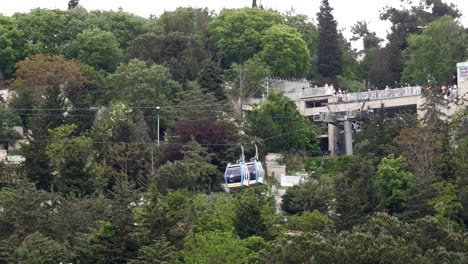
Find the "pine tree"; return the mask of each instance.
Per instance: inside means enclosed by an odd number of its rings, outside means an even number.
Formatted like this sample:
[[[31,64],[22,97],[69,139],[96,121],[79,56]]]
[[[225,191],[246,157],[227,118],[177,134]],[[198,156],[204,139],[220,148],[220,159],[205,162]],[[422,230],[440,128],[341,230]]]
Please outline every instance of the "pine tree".
[[[49,138],[47,130],[56,128],[64,123],[64,119],[65,107],[64,100],[61,94],[59,86],[55,85],[46,88],[46,91],[43,100],[39,107],[43,109],[33,113],[35,115],[32,119],[32,128],[33,138],[30,142],[30,144],[23,147],[23,154],[25,158],[25,164],[24,168],[26,177],[31,181],[35,183],[37,188],[45,190],[50,190],[53,179],[52,172],[50,165],[50,158],[47,152],[47,143]]]
[[[204,89],[207,89],[207,91],[214,94],[217,100],[221,101],[225,100],[226,95],[223,86],[222,71],[213,61],[209,60],[202,61],[202,66],[198,80],[199,85]]]
[[[342,52],[339,43],[339,36],[337,30],[337,24],[331,12],[333,10],[330,6],[328,0],[323,0],[320,9],[320,11],[317,15],[319,24],[319,33],[318,50],[317,67],[320,74],[324,77],[334,77],[342,73]]]
[[[430,77],[429,81],[429,86],[427,89],[423,90],[422,94],[424,101],[419,110],[423,111],[424,115],[422,119],[425,125],[426,125],[432,129],[434,129],[438,132],[444,132],[447,128],[447,124],[445,121],[448,117],[444,110],[449,108],[449,101],[445,98],[443,93],[440,92],[440,88],[437,86],[433,77]]]

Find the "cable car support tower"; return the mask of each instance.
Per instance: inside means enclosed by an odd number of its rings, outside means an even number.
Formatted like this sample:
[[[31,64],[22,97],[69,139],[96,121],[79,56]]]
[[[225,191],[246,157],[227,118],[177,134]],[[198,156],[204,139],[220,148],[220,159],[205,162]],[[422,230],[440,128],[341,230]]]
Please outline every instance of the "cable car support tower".
[[[361,122],[369,120],[371,114],[373,110],[365,108],[366,102],[370,99],[365,99],[361,101],[354,101],[359,105],[358,110],[350,110],[345,107],[346,103],[343,102],[338,95],[338,101],[328,103],[327,106],[328,112],[321,112],[320,114],[313,117],[313,122],[320,122],[333,125],[342,129],[344,133],[344,155],[353,155],[353,131],[355,132],[359,131],[359,125]]]

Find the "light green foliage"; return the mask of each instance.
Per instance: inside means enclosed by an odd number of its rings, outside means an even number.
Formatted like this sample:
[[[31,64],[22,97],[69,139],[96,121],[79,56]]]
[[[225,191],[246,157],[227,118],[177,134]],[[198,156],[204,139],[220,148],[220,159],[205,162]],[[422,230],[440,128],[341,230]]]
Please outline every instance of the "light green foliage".
[[[99,29],[89,29],[91,30],[86,30],[76,36],[76,40],[71,44],[78,60],[91,66],[99,70],[110,72],[114,71],[120,62],[122,57],[122,53],[117,40],[114,35],[110,32],[103,31]]]
[[[310,56],[307,44],[302,38],[302,36],[298,31],[291,27],[286,25],[275,25],[264,31],[261,44],[262,50],[258,55],[271,69],[273,75],[281,77],[291,77],[300,78],[304,77],[308,74],[310,66]]]
[[[181,253],[185,263],[191,264],[202,263],[214,264],[221,263],[227,263],[231,264],[238,263],[248,263],[248,259],[250,251],[246,246],[244,241],[234,236],[229,232],[213,231],[215,232],[197,233],[189,233],[185,240],[185,244],[184,249]]]
[[[460,228],[460,215],[463,209],[462,203],[461,203],[457,194],[458,186],[452,183],[448,182],[438,182],[434,184],[434,188],[437,194],[435,198],[427,202],[429,205],[434,207],[436,213],[435,217],[442,225],[449,229],[456,228],[454,229]]]
[[[86,30],[94,28],[98,28],[90,23],[90,16],[88,12],[84,7],[78,6],[78,7],[71,9],[64,13],[65,17],[64,25],[66,29],[62,34],[63,38],[63,42],[59,48],[59,52],[64,55],[71,57],[71,43],[76,39],[77,35],[81,33]]]
[[[175,247],[173,246],[168,241],[164,240],[156,240],[148,246],[142,246],[137,253],[137,258],[129,262],[129,264],[169,264],[174,263],[175,259],[177,256]]]
[[[63,33],[67,31],[65,25],[65,12],[60,10],[51,10],[38,8],[32,10],[28,13],[18,13],[13,16],[18,22],[18,27],[24,32],[24,36],[27,41],[27,45],[25,55],[30,55],[42,53],[49,54],[56,54],[60,46],[64,41]]]
[[[342,73],[339,75],[337,77],[338,82],[342,89],[344,89],[350,92],[357,92],[363,89],[364,87],[361,81],[358,70],[358,62],[356,58],[357,56],[354,51],[344,48],[342,53],[343,65]]]
[[[316,137],[316,132],[310,121],[299,113],[294,103],[287,98],[279,94],[270,93],[266,102],[259,106],[257,106],[251,111],[247,113],[247,120],[246,129],[248,134],[261,138],[278,137],[271,140],[266,141],[266,151],[277,152],[289,151],[291,149],[301,150],[306,150],[310,156],[318,154],[318,147]],[[280,137],[278,135],[285,135]]]
[[[241,9],[228,9],[224,10],[214,19],[208,24],[208,31],[211,41],[218,52],[218,56],[222,59],[223,64],[227,66],[233,63],[242,63],[247,60],[260,51],[261,41],[262,36],[267,29],[274,25],[283,24],[283,19],[281,15],[273,11],[254,8],[243,8]]]
[[[355,79],[350,79],[340,75],[336,77],[341,88],[342,88],[349,92],[355,92],[362,91],[364,87],[362,83]]]
[[[90,24],[94,26],[90,28],[96,27],[104,31],[111,32],[117,39],[120,48],[124,49],[128,47],[131,41],[139,35],[146,33],[150,31],[155,31],[156,29],[152,23],[146,19],[130,13],[119,11],[90,11],[89,16]]]
[[[107,92],[109,100],[118,100],[132,105],[133,106],[152,106],[165,104],[170,100],[175,97],[176,93],[182,89],[179,84],[171,79],[168,69],[160,65],[152,65],[140,60],[134,59],[127,64],[123,64],[118,67],[115,73],[111,74],[108,78],[109,87]]]
[[[410,172],[406,171],[407,164],[405,158],[401,156],[397,158],[392,154],[387,157],[383,158],[380,163],[377,167],[377,171],[374,180],[376,184],[380,187],[383,192],[385,201],[385,207],[393,212],[401,212],[402,206],[403,192],[408,188],[408,184],[411,180],[413,176]]]
[[[291,216],[293,217],[288,218],[288,229],[290,230],[306,232],[329,232],[334,229],[334,225],[333,221],[323,214],[316,210],[312,211],[308,211],[303,213],[299,215]]]
[[[324,163],[325,158],[322,161],[322,157],[314,157],[312,158],[308,158],[304,163],[304,168],[307,173],[314,175],[321,175],[324,171],[324,167],[322,166]]]
[[[95,137],[106,140],[113,140],[117,138],[120,131],[120,127],[124,126],[130,122],[130,115],[133,111],[124,103],[118,101],[111,104],[108,109],[103,110],[99,110],[93,127],[93,133]]]
[[[66,246],[43,235],[39,233],[33,233],[25,238],[23,242],[16,248],[15,252],[15,256],[16,260],[20,263],[42,264],[51,263],[58,263],[67,262],[71,261],[72,257],[71,253]]]
[[[15,67],[15,63],[19,60],[24,56],[24,51],[26,43],[23,39],[24,39],[24,34],[22,30],[18,28],[18,21],[12,18],[4,16],[0,14],[0,73],[9,78],[14,71]]]
[[[231,65],[229,73],[233,88],[230,93],[234,96],[242,99],[254,97],[258,98],[262,96],[265,92],[264,87],[264,81],[266,77],[270,76],[270,69],[262,60],[257,57],[249,59],[244,63],[240,64],[234,63]]]
[[[235,215],[234,206],[235,199],[234,198],[223,193],[207,195],[201,194],[195,196],[192,202],[193,222],[193,227],[194,232],[199,233],[218,231],[225,232],[231,232],[233,229],[233,220]]]
[[[65,125],[50,131],[49,130],[51,142],[48,147],[48,151],[51,158],[56,169],[61,167],[64,165],[64,161],[72,149],[79,150],[83,150],[91,148],[91,139],[83,136],[73,138],[73,141],[69,141],[76,127],[75,125]],[[66,144],[71,143],[73,144]]]
[[[76,125],[64,125],[49,131],[51,143],[47,147],[55,177],[55,184],[58,189],[64,193],[71,192],[75,192],[79,194],[90,194],[97,190],[103,183],[101,176],[102,172],[101,167],[94,161],[94,150],[92,147],[92,139],[85,136],[74,136],[73,134],[76,129]]]
[[[108,85],[106,93],[108,101],[119,101],[137,107],[149,107],[142,110],[143,116],[151,130],[151,139],[157,139],[157,119],[156,106],[161,106],[160,114],[163,114],[168,110],[163,107],[169,104],[176,96],[181,89],[181,85],[171,79],[171,75],[166,67],[159,65],[151,65],[143,61],[133,59],[128,64],[119,66],[115,73],[108,76]],[[164,118],[162,118],[160,126],[165,127]]]
[[[318,40],[319,36],[317,27],[308,16],[301,14],[296,14],[294,9],[285,13],[285,23],[290,26],[294,28],[302,35],[302,39],[306,42],[309,50],[310,57],[309,62],[310,70],[308,74],[307,73],[307,78],[315,77],[318,73],[317,72],[316,64],[317,56]]]
[[[448,84],[453,84],[454,66],[457,62],[466,60],[468,53],[468,35],[458,23],[452,18],[447,16],[430,23],[421,35],[410,35],[408,42],[409,46],[403,53],[405,59],[405,67],[402,74],[401,82],[419,85],[426,84],[428,77],[432,76],[439,85]]]

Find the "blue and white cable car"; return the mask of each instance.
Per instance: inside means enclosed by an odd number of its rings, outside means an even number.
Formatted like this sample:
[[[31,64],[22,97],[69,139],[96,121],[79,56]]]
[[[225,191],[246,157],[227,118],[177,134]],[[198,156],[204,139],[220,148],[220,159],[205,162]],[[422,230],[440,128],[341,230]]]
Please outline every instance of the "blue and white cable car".
[[[262,164],[258,159],[258,150],[257,146],[254,141],[253,143],[255,147],[255,149],[256,153],[254,158],[251,159],[251,162],[246,163],[249,173],[249,179],[248,186],[260,185],[265,183],[265,173]]]
[[[262,165],[260,161],[258,161],[258,150],[256,144],[255,145],[256,153],[255,157],[250,160],[252,161],[245,163],[244,150],[242,145],[240,145],[242,152],[239,162],[234,164],[228,163],[225,173],[225,183],[228,189],[253,186],[257,185],[264,184],[265,180],[265,173]]]
[[[240,145],[242,152],[241,157],[238,163],[233,164],[229,163],[226,168],[225,175],[225,182],[226,186],[230,189],[243,187],[244,186],[248,186],[249,182],[249,170],[245,162],[244,151],[243,147],[244,146]]]

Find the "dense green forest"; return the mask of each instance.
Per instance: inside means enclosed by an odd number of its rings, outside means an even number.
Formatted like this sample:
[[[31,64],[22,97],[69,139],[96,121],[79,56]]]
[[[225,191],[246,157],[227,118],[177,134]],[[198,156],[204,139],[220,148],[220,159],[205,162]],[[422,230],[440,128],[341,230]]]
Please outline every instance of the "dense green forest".
[[[0,89],[14,91],[13,99],[0,98],[0,150],[20,139],[27,140],[14,154],[26,158],[20,165],[0,161],[0,263],[411,263],[468,263],[468,108],[464,107],[448,119],[439,109],[448,102],[440,92],[442,85],[456,85],[456,63],[468,60],[468,30],[459,23],[460,10],[440,0],[421,0],[406,8],[386,7],[379,16],[392,24],[385,42],[362,21],[352,26],[353,38],[347,41],[339,30],[328,0],[322,0],[319,14],[300,14],[300,10],[283,13],[263,8],[253,1],[251,8],[227,9],[216,14],[207,8],[180,8],[147,18],[120,11],[88,11],[75,0],[70,0],[68,11],[44,9],[0,17]],[[265,79],[272,76],[293,79],[305,78],[319,84],[331,83],[346,92],[407,85],[425,85],[424,118],[418,120],[413,113],[393,117],[380,110],[355,136],[354,156],[323,156],[319,145],[317,125],[298,111],[295,103],[279,93],[267,93]],[[226,165],[237,160],[240,154],[239,143],[245,143],[247,157],[253,157],[255,150],[251,141],[257,142],[262,161],[267,153],[281,153],[290,173],[305,172],[310,176],[306,181],[287,190],[278,215],[274,196],[278,183],[270,177],[265,185],[226,192],[223,175]],[[264,95],[266,101],[243,112],[242,105]],[[351,49],[350,41],[363,41],[362,50]],[[12,127],[24,127],[24,135]]]

